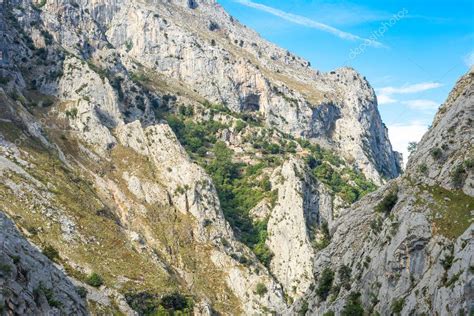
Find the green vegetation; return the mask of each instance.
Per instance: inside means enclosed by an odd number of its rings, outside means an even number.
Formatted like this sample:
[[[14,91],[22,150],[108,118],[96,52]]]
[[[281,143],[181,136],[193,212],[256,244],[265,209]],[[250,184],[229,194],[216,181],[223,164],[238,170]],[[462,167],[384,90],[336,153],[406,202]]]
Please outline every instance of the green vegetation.
[[[10,79],[7,77],[0,76],[0,84],[6,84],[10,82]]]
[[[402,310],[405,303],[405,299],[404,298],[401,298],[394,300],[391,305],[391,310],[394,315],[401,315]]]
[[[463,233],[464,233],[471,223],[471,218],[470,210],[474,209],[474,198],[467,195],[460,190],[447,190],[439,186],[420,185],[420,189],[427,192],[431,197],[426,198],[421,195],[417,195],[417,205],[424,207],[428,207],[431,211],[431,219],[433,223],[434,233],[442,235],[450,239],[456,239]]]
[[[306,314],[309,310],[309,305],[307,301],[305,301],[307,300],[303,301],[301,308],[298,313],[299,316],[305,316]]]
[[[377,216],[377,218],[371,221],[370,226],[375,235],[381,232],[382,231],[383,223],[383,219],[379,216]]]
[[[341,316],[363,316],[364,314],[364,309],[361,302],[360,298],[361,296],[360,292],[352,292],[348,297],[346,301],[346,303],[341,313]]]
[[[440,261],[442,265],[445,270],[446,271],[450,269],[454,261],[454,249],[452,245],[447,249],[450,251],[450,252],[444,256],[444,258],[440,260]]]
[[[256,286],[256,295],[257,293],[260,297],[261,296],[265,295],[268,291],[266,287],[263,283],[258,283]]]
[[[267,235],[267,220],[253,222],[249,215],[249,211],[265,198],[274,201],[276,192],[271,191],[271,186],[268,176],[263,176],[263,169],[267,167],[268,163],[262,162],[255,165],[248,165],[233,162],[233,153],[222,141],[218,141],[215,135],[220,131],[228,127],[221,123],[212,120],[197,123],[184,115],[192,115],[190,109],[180,108],[181,115],[168,115],[167,119],[169,124],[182,144],[188,152],[208,173],[212,178],[217,190],[223,211],[226,218],[232,226],[237,237],[252,249],[262,263],[269,265],[272,255],[265,243]]]
[[[270,263],[272,255],[265,243],[267,235],[267,220],[253,222],[249,214],[250,210],[264,199],[274,202],[277,197],[265,172],[265,168],[277,166],[281,161],[281,157],[287,154],[295,153],[299,142],[309,153],[307,160],[308,165],[312,170],[312,174],[330,187],[334,194],[338,194],[348,203],[352,203],[366,194],[375,190],[376,186],[365,178],[362,173],[345,165],[344,161],[330,151],[301,139],[296,140],[289,135],[283,135],[278,142],[274,140],[275,130],[260,128],[258,133],[244,135],[256,150],[264,156],[257,164],[249,165],[242,163],[234,162],[233,151],[226,147],[225,143],[217,140],[217,135],[231,126],[212,119],[216,113],[231,116],[235,119],[234,128],[239,133],[249,126],[256,127],[261,127],[262,123],[260,117],[254,113],[232,113],[226,106],[204,102],[203,105],[210,116],[209,120],[196,121],[193,116],[194,112],[192,106],[178,105],[177,113],[165,115],[168,123],[175,133],[180,142],[195,161],[203,167],[212,178],[217,190],[223,212],[238,238],[252,249],[262,263],[266,265]],[[320,249],[326,247],[330,239],[327,227],[324,223],[321,228],[324,238],[319,242],[315,243],[315,248]]]
[[[262,166],[243,166],[232,161],[232,151],[226,147],[223,142],[216,142],[214,149],[214,159],[204,167],[210,174],[217,189],[223,211],[226,218],[235,230],[238,237],[246,244],[251,247],[259,258],[264,264],[268,264],[271,259],[271,254],[265,243],[267,235],[267,221],[253,223],[249,215],[249,211],[260,201],[265,197],[269,197],[273,194],[270,190],[268,178],[264,178],[257,182]]]
[[[204,157],[209,149],[215,144],[217,140],[215,135],[220,130],[224,129],[227,126],[215,121],[205,121],[197,123],[191,120],[186,120],[182,117],[170,115],[167,118],[168,123],[173,130],[183,146],[185,147],[187,151],[191,153],[193,157]]]
[[[78,109],[77,108],[73,108],[71,109],[66,111],[65,113],[66,117],[70,119],[74,119],[76,118],[78,113]]]
[[[125,298],[130,307],[140,315],[150,316],[161,315],[189,315],[192,310],[193,303],[192,299],[186,297],[179,293],[175,292],[164,296],[160,298],[160,295],[146,292],[142,292],[138,293],[126,293]]]
[[[57,301],[54,297],[54,293],[52,289],[50,288],[45,287],[43,283],[41,281],[39,285],[39,286],[33,290],[33,294],[35,298],[36,301],[40,295],[44,295],[48,303],[51,307],[61,308],[62,306],[61,302]]]
[[[389,215],[392,210],[397,203],[398,201],[398,188],[392,188],[390,191],[375,208],[375,211],[387,215]]]
[[[59,256],[59,252],[52,246],[51,245],[48,245],[43,249],[42,253],[48,258],[52,261],[56,261],[60,258]]]
[[[80,287],[76,287],[76,291],[81,298],[85,299],[87,296],[87,289],[85,287],[79,286]]]
[[[351,272],[352,274],[351,268],[346,265],[342,265],[339,269],[338,271],[339,281],[341,285],[342,286],[346,289],[349,290],[351,286]]]
[[[418,167],[418,171],[422,174],[426,174],[428,170],[428,166],[424,163],[420,164]]]
[[[4,275],[9,275],[12,270],[12,267],[9,265],[4,263],[0,263],[0,275],[6,276]]]
[[[89,285],[97,288],[101,286],[104,282],[102,277],[96,273],[94,272],[86,279],[86,283]]]
[[[131,50],[133,47],[133,42],[131,40],[127,40],[125,44],[126,50],[127,52],[131,51]]]
[[[46,0],[38,0],[34,6],[35,8],[39,9],[43,7],[44,7],[45,3],[46,5]]]
[[[462,270],[452,276],[446,283],[445,286],[450,288],[454,287],[455,283],[459,280],[459,278],[464,271]]]
[[[317,250],[321,250],[325,248],[329,245],[331,236],[330,235],[328,226],[327,222],[322,222],[320,230],[322,234],[322,238],[319,240],[314,240],[313,243],[313,247]]]
[[[467,176],[467,173],[463,165],[461,164],[454,168],[451,174],[451,177],[452,183],[455,188],[462,188],[464,184],[465,180]]]
[[[433,148],[432,150],[431,148],[430,155],[434,158],[432,159],[439,160],[441,158],[443,153],[441,149],[439,148]]]
[[[322,315],[325,316],[335,316],[335,313],[331,310],[330,310],[326,312]]]
[[[329,268],[325,268],[322,273],[318,283],[318,287],[316,291],[317,296],[324,301],[325,301],[329,295],[330,292],[333,284],[334,278],[334,272]]]
[[[302,140],[298,140],[302,147],[310,151],[310,154],[307,156],[306,161],[314,176],[331,188],[334,194],[338,194],[343,200],[350,204],[354,203],[368,193],[375,191],[376,187],[371,181],[367,180],[361,172],[355,169],[348,167],[343,160],[336,156],[332,151],[326,150],[317,145],[310,144],[308,141]]]
[[[415,142],[409,142],[408,145],[407,149],[409,153],[410,154],[411,154],[416,151],[417,145],[417,143]]]

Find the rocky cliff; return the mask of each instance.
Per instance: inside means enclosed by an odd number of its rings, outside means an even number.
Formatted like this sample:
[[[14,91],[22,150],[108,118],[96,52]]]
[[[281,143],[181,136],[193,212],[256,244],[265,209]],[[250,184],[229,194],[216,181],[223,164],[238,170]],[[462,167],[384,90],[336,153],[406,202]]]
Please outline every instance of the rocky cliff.
[[[459,277],[449,285],[462,286],[467,275],[465,237],[454,236],[462,249],[430,231],[427,201],[440,208],[434,219],[448,217],[446,207],[453,205],[460,219],[439,230],[439,235],[465,232],[465,204],[450,204],[448,200],[471,204],[468,163],[462,173],[464,194],[440,180],[445,173],[428,169],[421,181],[409,174],[368,195],[379,185],[400,174],[399,155],[392,150],[378,112],[375,93],[366,80],[349,67],[323,74],[310,68],[309,63],[265,41],[230,16],[214,1],[38,1],[12,0],[1,3],[0,23],[2,56],[0,74],[0,207],[29,241],[24,240],[13,228],[6,230],[6,238],[29,247],[34,243],[47,257],[32,251],[22,268],[34,272],[40,264],[49,272],[22,283],[17,280],[15,249],[1,249],[13,274],[1,274],[0,283],[15,285],[13,294],[0,297],[7,313],[119,314],[134,315],[177,311],[199,315],[292,313],[298,309],[322,311],[333,307],[313,298],[323,266],[345,264],[356,270],[349,262],[360,260],[369,249],[374,256],[382,251],[389,253],[395,274],[406,266],[398,261],[410,254],[400,252],[414,246],[418,271],[438,271],[424,263],[425,249],[432,249],[461,258],[445,270],[448,280]],[[410,225],[418,229],[414,235],[407,227],[390,244],[361,239],[374,216],[375,226],[387,237],[396,234],[384,232],[402,220],[370,211],[393,193],[394,183],[400,188],[397,193],[424,209]],[[442,154],[455,166],[460,163],[454,153],[469,157],[469,137],[463,136],[463,145],[458,147],[456,135],[472,128],[465,104],[469,94],[455,92],[444,107],[448,114],[466,122],[455,127],[452,146]],[[380,312],[385,311],[394,294],[387,281],[379,281],[388,296],[380,299]],[[369,282],[376,279],[386,262],[373,260]],[[27,310],[19,293],[31,293],[42,281],[44,294],[26,298]],[[407,294],[407,273],[400,272],[399,292]],[[440,282],[424,279],[429,289],[422,291],[424,299]],[[443,130],[448,122],[441,114],[432,132]],[[414,177],[420,191],[402,185]],[[334,305],[340,309],[345,300],[344,289]],[[50,290],[53,277],[63,284],[57,289]],[[461,306],[466,300],[453,300],[451,310]],[[449,289],[438,294],[455,298]],[[415,216],[400,204],[404,214]],[[417,155],[423,155],[423,142]]]
[[[342,212],[341,216],[330,225],[331,239],[329,246],[315,256],[315,288],[289,310],[288,315],[303,310],[315,314],[332,313],[352,316],[351,311],[368,311],[382,315],[395,314],[407,315],[414,314],[454,315],[472,313],[474,248],[472,214],[474,203],[472,188],[473,164],[473,115],[474,70],[472,69],[460,79],[436,116],[430,129],[423,138],[410,158],[406,175],[389,183]]]

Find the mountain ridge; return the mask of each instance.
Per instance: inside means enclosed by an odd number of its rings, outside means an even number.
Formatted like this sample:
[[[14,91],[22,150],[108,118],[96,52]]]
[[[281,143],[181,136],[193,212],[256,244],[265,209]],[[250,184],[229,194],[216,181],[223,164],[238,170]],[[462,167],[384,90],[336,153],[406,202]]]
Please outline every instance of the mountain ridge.
[[[401,173],[398,155],[392,151],[385,128],[378,113],[375,93],[366,80],[349,67],[324,74],[309,69],[309,63],[263,40],[231,18],[213,1],[79,2],[19,1],[3,2],[1,16],[7,59],[1,66],[0,115],[0,206],[25,236],[65,270],[87,300],[87,314],[144,314],[165,309],[200,315],[291,313],[305,306],[319,312],[331,308],[342,309],[347,296],[344,291],[334,306],[322,304],[312,296],[330,251],[343,252],[341,227],[354,226],[362,234],[373,215],[366,208],[389,197],[394,183],[399,183],[402,196],[411,194],[412,186],[402,189],[406,179],[396,179],[374,192],[377,186]],[[53,299],[63,297],[53,288],[35,296],[44,311],[62,312]],[[20,311],[17,288],[2,297],[9,311]],[[454,209],[463,221],[454,225],[456,234],[465,228],[465,210],[457,203]],[[428,234],[429,220],[421,216],[415,220],[424,239]],[[454,197],[469,202],[469,180],[463,182],[465,193],[454,192]],[[375,226],[387,227],[392,220],[376,213]],[[30,295],[42,285],[37,278],[24,289]],[[359,256],[359,247],[357,237],[346,256]],[[467,247],[457,247],[454,254],[464,259]],[[19,264],[8,252],[5,265]],[[381,264],[373,267],[374,275],[382,270],[385,263],[372,260]],[[458,102],[453,115],[460,112],[467,102]],[[389,299],[376,307],[387,312]],[[473,174],[467,167],[462,176],[471,179]],[[402,215],[408,212],[403,204],[396,207]],[[448,185],[442,193],[449,198],[452,187]],[[406,242],[402,232],[393,242]],[[459,274],[458,265],[446,273]],[[2,273],[1,281],[16,276]],[[405,289],[406,275],[397,287]],[[443,154],[452,157],[451,149]]]

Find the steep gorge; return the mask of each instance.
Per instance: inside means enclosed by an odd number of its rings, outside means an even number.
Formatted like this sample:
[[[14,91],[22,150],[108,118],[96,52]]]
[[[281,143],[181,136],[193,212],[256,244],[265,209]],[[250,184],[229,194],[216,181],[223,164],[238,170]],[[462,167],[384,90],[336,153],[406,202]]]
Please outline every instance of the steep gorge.
[[[244,314],[293,313],[305,308],[318,312],[332,308],[341,311],[347,295],[335,296],[334,304],[322,305],[312,294],[323,267],[362,256],[360,251],[377,254],[378,248],[368,241],[359,247],[372,214],[365,214],[396,184],[407,197],[418,196],[404,186],[418,163],[410,163],[406,177],[392,181],[367,197],[362,197],[400,173],[399,156],[390,147],[386,129],[380,118],[373,88],[357,73],[348,67],[324,74],[309,68],[309,63],[269,43],[233,19],[215,1],[54,1],[4,1],[0,21],[3,33],[0,102],[0,210],[7,214],[28,240],[40,247],[56,266],[32,249],[19,256],[2,247],[0,284],[10,284],[0,298],[0,306],[8,312],[100,313],[144,314],[166,309],[198,314]],[[461,265],[446,272],[464,278],[457,286],[468,283],[467,263],[472,245],[465,222],[455,227],[464,237],[455,236],[465,247],[454,249]],[[472,136],[458,143],[458,135],[472,135],[472,120],[463,131],[452,130],[454,145],[445,154],[452,166],[472,154]],[[442,191],[472,206],[472,170],[466,167],[462,173],[464,194],[444,182]],[[418,256],[429,237],[429,220],[419,215],[414,244]],[[462,100],[444,109],[453,117],[462,111],[468,120],[473,101],[464,92]],[[397,292],[379,280],[386,294],[375,307],[384,314]],[[49,274],[58,275],[71,292],[69,277],[76,286],[73,300],[64,297],[63,287],[55,288]],[[411,293],[408,311],[421,296],[414,295],[403,278],[397,284],[400,293]],[[385,263],[372,260],[371,276],[358,288],[375,280]],[[449,290],[439,293],[453,300],[451,311],[465,305],[466,298],[454,299]],[[407,237],[402,233],[386,247],[391,255]],[[30,258],[45,263],[46,274],[38,276]],[[431,168],[427,173],[427,186],[442,177]],[[427,159],[423,156],[425,140],[410,161]],[[6,238],[27,245],[16,232]],[[378,215],[376,224],[389,227],[388,221]],[[438,269],[416,266],[431,276]],[[19,282],[19,270],[26,270],[26,283]],[[420,306],[424,309],[441,311],[444,306]],[[469,74],[460,90],[471,87]],[[462,205],[458,206],[459,216],[468,216]],[[345,236],[344,227],[356,227],[362,225]],[[438,130],[446,129],[440,113]],[[24,310],[24,301],[32,302],[29,310]],[[361,290],[366,306],[369,294]]]

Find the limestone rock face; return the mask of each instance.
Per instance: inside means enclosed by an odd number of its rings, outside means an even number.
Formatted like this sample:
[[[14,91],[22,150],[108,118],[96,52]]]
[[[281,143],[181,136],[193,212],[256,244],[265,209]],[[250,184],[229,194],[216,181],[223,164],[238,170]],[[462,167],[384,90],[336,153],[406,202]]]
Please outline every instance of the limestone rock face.
[[[312,282],[314,249],[311,241],[315,239],[315,230],[327,214],[332,212],[331,197],[324,190],[323,186],[310,178],[301,160],[295,159],[289,159],[281,168],[276,170],[273,175],[275,186],[278,190],[278,198],[271,214],[268,224],[268,232],[269,236],[267,243],[274,256],[271,262],[270,269],[290,296],[303,294],[308,288]]]
[[[0,211],[0,286],[2,290],[0,294],[0,304],[2,311],[8,314],[29,315],[60,315],[61,311],[68,314],[81,315],[89,315],[85,300],[79,296],[76,288],[66,275],[34,246],[23,237],[9,218],[4,213]]]
[[[269,125],[298,137],[302,136],[340,151],[346,158],[351,160],[372,180],[382,184],[382,177],[394,178],[401,172],[398,154],[392,151],[385,127],[381,121],[374,92],[365,79],[352,69],[344,68],[324,74],[310,68],[308,62],[260,38],[256,33],[237,22],[214,1],[169,1],[159,0],[142,3],[119,1],[78,1],[76,8],[60,1],[45,4],[41,11],[20,17],[24,24],[28,20],[43,20],[52,37],[70,53],[87,56],[96,67],[115,75],[118,79],[110,83],[120,87],[128,102],[119,101],[110,86],[89,95],[89,105],[104,113],[111,123],[117,118],[117,110],[110,107],[111,102],[117,102],[121,111],[127,111],[128,116],[138,116],[140,112],[150,113],[146,97],[141,104],[127,94],[136,94],[129,89],[131,85],[123,74],[127,72],[142,72],[158,74],[169,85],[180,85],[188,91],[194,91],[210,101],[223,104],[235,112],[259,112]],[[66,76],[58,90],[51,83],[39,82],[43,91],[55,91],[69,95],[76,93],[83,95],[91,90],[71,83]],[[67,59],[58,63],[66,75],[87,80],[89,75],[80,74],[82,67],[75,66]],[[30,1],[21,1],[21,6],[30,7]],[[75,32],[79,27],[83,32]]]
[[[399,154],[393,152],[377,108],[377,99],[369,83],[353,69],[343,68],[325,74],[311,69],[308,62],[260,38],[256,33],[235,21],[214,0],[92,1],[45,1],[16,0],[5,2],[0,15],[6,58],[0,69],[0,206],[31,241],[44,248],[49,242],[57,248],[63,267],[79,286],[95,271],[103,275],[105,284],[98,288],[87,287],[87,307],[61,272],[38,252],[24,252],[32,247],[3,216],[0,237],[17,248],[6,248],[6,264],[15,278],[1,278],[14,292],[0,297],[11,303],[6,308],[28,314],[46,313],[79,314],[134,314],[144,300],[158,300],[177,291],[193,298],[195,314],[295,314],[306,307],[315,314],[343,310],[350,292],[359,291],[364,309],[390,314],[395,300],[403,296],[402,314],[414,311],[443,314],[466,309],[472,276],[472,224],[466,209],[473,210],[472,195],[472,72],[461,80],[411,159],[406,177],[395,180],[351,206],[340,195],[350,188],[330,184],[333,179],[353,183],[351,176],[360,170],[377,185],[400,174]],[[237,166],[224,181],[209,171],[219,156],[213,150],[219,140],[232,152],[227,164]],[[344,163],[322,157],[311,167],[306,159],[316,144],[333,151]],[[329,299],[323,300],[319,283],[325,267],[336,272]],[[249,206],[239,214],[231,213],[241,206],[221,203],[223,197]],[[259,261],[257,245],[268,247],[266,267]],[[424,160],[430,162],[420,178],[417,173]],[[325,166],[327,173],[317,178],[317,166]],[[430,152],[433,145],[443,148],[442,155]],[[32,292],[43,281],[43,295]],[[19,267],[32,269],[27,278]],[[14,251],[21,253],[17,263]],[[442,159],[432,164],[431,157]]]
[[[348,308],[356,305],[365,310],[376,311],[383,315],[397,311],[403,314],[417,313],[438,314],[465,314],[471,310],[473,275],[471,269],[474,259],[472,254],[474,250],[472,215],[474,200],[471,187],[466,185],[472,175],[472,164],[465,163],[472,155],[472,107],[472,69],[457,84],[435,118],[433,126],[423,138],[410,158],[406,175],[389,183],[341,212],[340,216],[330,224],[331,240],[329,246],[314,255],[314,279],[319,280],[325,271],[332,271],[334,277],[328,297],[322,296],[319,283],[287,311],[288,315],[307,308],[310,313],[319,314],[329,311],[339,314]],[[462,179],[456,187],[449,178],[455,166],[463,166]],[[439,155],[431,150],[438,146],[443,149]],[[427,164],[421,170],[420,164]]]
[[[474,152],[472,147],[474,130],[472,119],[474,115],[474,70],[473,68],[459,80],[446,101],[441,107],[434,120],[431,128],[424,136],[417,148],[416,152],[410,157],[406,172],[415,178],[431,185],[438,184],[447,189],[462,189],[466,194],[474,196],[474,177],[473,172]]]

